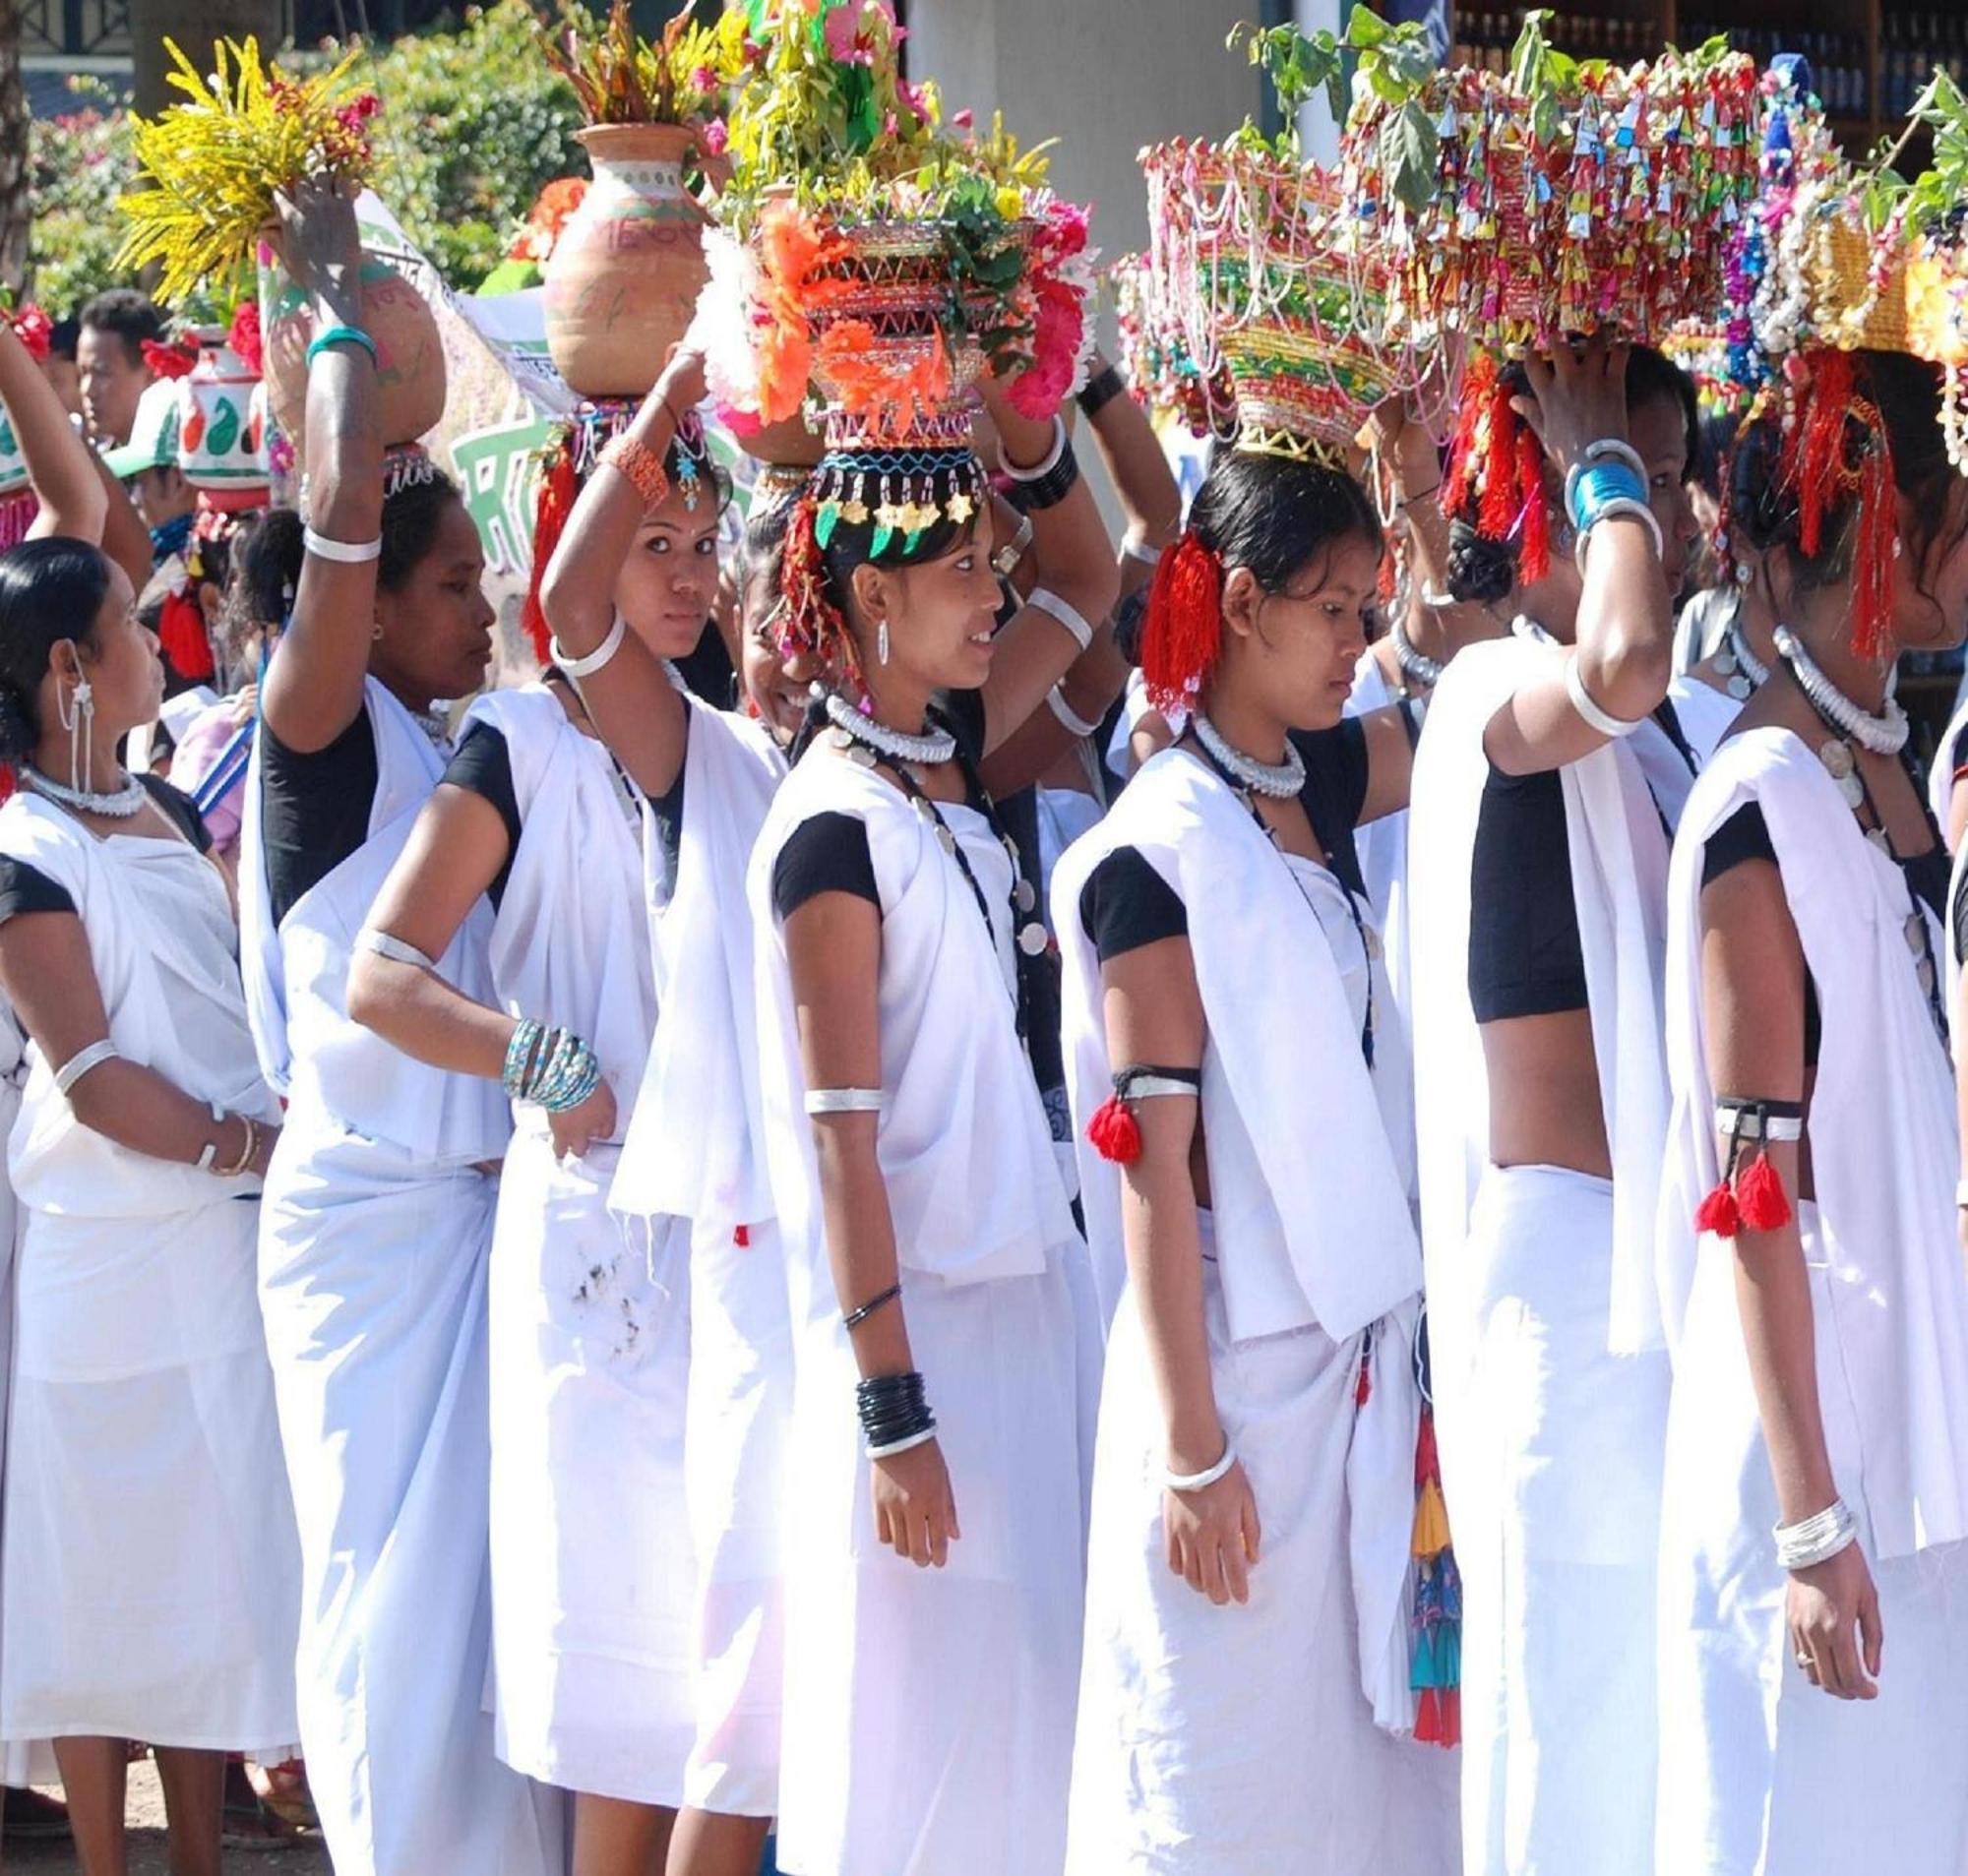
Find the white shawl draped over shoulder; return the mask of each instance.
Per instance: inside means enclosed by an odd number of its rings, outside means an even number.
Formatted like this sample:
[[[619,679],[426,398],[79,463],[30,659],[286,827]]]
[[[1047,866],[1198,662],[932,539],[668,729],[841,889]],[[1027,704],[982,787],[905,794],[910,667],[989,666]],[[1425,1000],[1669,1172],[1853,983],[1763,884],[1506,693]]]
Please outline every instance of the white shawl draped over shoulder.
[[[1050,1255],[1077,1238],[1043,1104],[1015,1028],[1009,925],[1010,865],[989,835],[966,833],[960,812],[946,810],[986,894],[1000,893],[1005,928],[989,935],[961,870],[939,844],[934,827],[891,782],[821,747],[798,762],[779,790],[753,857],[750,882],[757,959],[762,1088],[775,1212],[789,1243],[818,1259],[824,1246],[818,1171],[804,1105],[804,1081],[782,933],[772,902],[771,877],[776,856],[797,826],[822,812],[841,813],[864,822],[880,900],[882,942],[878,993],[884,1101],[877,1147],[901,1268],[932,1273],[954,1285],[1044,1274]]]
[[[509,1014],[573,1028],[593,1047],[623,1111],[643,1075],[656,1011],[640,881],[639,819],[631,817],[605,746],[577,728],[551,690],[535,684],[487,694],[472,702],[463,727],[483,721],[504,737],[523,829],[491,932],[488,956],[498,999]]]
[[[68,891],[83,924],[114,1045],[123,1058],[152,1068],[195,1099],[277,1122],[279,1109],[260,1076],[241,996],[236,959],[237,938],[223,882],[213,864],[185,842],[126,835],[94,836],[62,810],[31,793],[20,792],[0,812],[0,850],[33,867]],[[220,1180],[196,1168],[137,1153],[81,1123],[54,1085],[54,1067],[30,1044],[30,1070],[10,1147],[10,1177],[21,1204],[79,1219],[157,1217],[201,1208],[257,1189],[255,1179]]]
[[[1119,1171],[1084,1140],[1085,1122],[1111,1092],[1098,957],[1080,923],[1079,894],[1095,867],[1119,846],[1134,846],[1185,904],[1196,975],[1207,1021],[1201,1087],[1215,1233],[1231,1337],[1241,1342],[1316,1324],[1336,1341],[1357,1333],[1421,1289],[1420,1257],[1402,1180],[1339,974],[1319,919],[1276,852],[1231,790],[1193,756],[1173,748],[1150,757],[1100,825],[1071,848],[1055,872],[1054,919],[1068,966],[1064,980],[1064,1040],[1085,1216],[1097,1270],[1122,1270]]]
[[[628,1216],[688,1218],[700,1241],[727,1242],[737,1229],[769,1220],[774,1211],[764,1157],[757,1144],[763,1129],[752,920],[745,896],[746,868],[787,765],[763,725],[686,697],[690,713],[675,877],[671,877],[654,811],[645,808],[645,881],[655,975],[663,1016],[644,1070],[609,1204]]]
[[[1441,1332],[1460,1317],[1453,1304],[1471,1205],[1489,1153],[1490,1100],[1485,1059],[1468,990],[1472,857],[1486,779],[1485,730],[1499,708],[1524,682],[1562,669],[1565,648],[1516,637],[1469,646],[1453,660],[1434,695],[1415,765],[1410,811],[1410,918],[1422,1226],[1432,1299],[1437,1361],[1451,1369],[1457,1358]],[[1660,1346],[1653,1267],[1658,1177],[1669,1104],[1662,1049],[1660,994],[1668,840],[1635,745],[1644,737],[1667,738],[1652,724],[1561,769],[1572,882],[1606,1131],[1615,1170],[1611,1348],[1625,1354]]]
[[[1822,1016],[1822,1043],[1808,1121],[1821,1239],[1831,1260],[1829,1289],[1859,1424],[1864,1476],[1837,1482],[1847,1496],[1863,1495],[1877,1556],[1889,1559],[1968,1537],[1968,1289],[1956,1237],[1957,1125],[1952,1075],[1917,977],[1907,936],[1911,897],[1899,866],[1866,839],[1837,787],[1807,744],[1789,731],[1767,728],[1743,732],[1721,747],[1691,797],[1672,862],[1666,1037],[1675,1098],[1659,1216],[1660,1287],[1669,1338],[1679,1337],[1697,1258],[1731,1253],[1693,1231],[1694,1210],[1718,1178],[1699,984],[1701,866],[1707,838],[1747,801],[1760,806]],[[1938,923],[1922,911],[1937,952]]]
[[[443,774],[446,759],[400,702],[369,676],[364,701],[374,739],[377,784],[365,842],[299,898],[276,929],[263,840],[263,728],[256,736],[243,812],[239,888],[243,971],[254,1036],[265,1077],[277,1092],[359,1133],[400,1148],[422,1165],[463,1165],[500,1159],[510,1133],[507,1104],[497,1082],[430,1067],[394,1049],[346,1016],[345,996],[349,959],[379,888],[406,843],[418,812]],[[476,903],[438,964],[445,980],[473,1000],[494,1003],[487,955],[492,917],[488,900]]]

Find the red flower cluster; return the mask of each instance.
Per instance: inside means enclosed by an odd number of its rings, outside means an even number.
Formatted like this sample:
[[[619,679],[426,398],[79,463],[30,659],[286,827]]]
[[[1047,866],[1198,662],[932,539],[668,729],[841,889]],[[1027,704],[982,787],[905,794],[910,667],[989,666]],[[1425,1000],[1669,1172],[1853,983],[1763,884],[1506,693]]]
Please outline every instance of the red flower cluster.
[[[253,373],[260,374],[264,367],[264,346],[259,304],[252,298],[241,302],[234,312],[226,341],[230,348]]]
[[[1073,203],[1054,201],[1033,239],[1027,285],[1033,301],[1030,363],[1010,382],[1006,394],[1018,413],[1039,421],[1052,416],[1071,390],[1084,334],[1085,294],[1067,274],[1067,266],[1086,251],[1087,213]]]
[[[188,339],[166,342],[146,339],[141,342],[142,355],[146,364],[156,379],[176,379],[188,375],[196,365],[198,354],[196,341]]]
[[[31,302],[9,317],[12,329],[31,357],[43,363],[49,355],[52,330],[52,323],[47,314]]]

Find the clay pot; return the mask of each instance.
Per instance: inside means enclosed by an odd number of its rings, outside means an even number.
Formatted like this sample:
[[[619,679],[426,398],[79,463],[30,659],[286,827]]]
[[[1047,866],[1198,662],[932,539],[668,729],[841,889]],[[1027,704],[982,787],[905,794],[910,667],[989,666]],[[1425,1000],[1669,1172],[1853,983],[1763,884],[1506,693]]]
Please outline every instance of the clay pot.
[[[683,166],[697,133],[684,125],[596,125],[578,133],[593,167],[593,183],[564,228],[543,272],[546,337],[553,361],[574,392],[590,398],[642,396],[655,384],[671,345],[683,337],[708,272],[701,248],[705,214],[684,187]]]
[[[364,327],[376,344],[384,441],[387,447],[415,442],[436,426],[444,414],[447,372],[442,342],[433,312],[421,294],[395,271],[365,252],[360,272]],[[265,333],[265,373],[274,419],[298,452],[302,451],[307,377],[306,350],[317,327],[305,295],[282,275],[277,275],[262,319]]]
[[[808,427],[802,415],[796,414],[775,424],[765,426],[753,434],[737,439],[748,455],[765,464],[788,467],[808,467],[818,463],[825,451],[824,435]]]
[[[193,487],[210,492],[252,491],[264,493],[271,481],[264,452],[264,418],[258,375],[228,346],[223,330],[202,328],[197,334],[200,350],[194,371],[178,381],[179,467]]]

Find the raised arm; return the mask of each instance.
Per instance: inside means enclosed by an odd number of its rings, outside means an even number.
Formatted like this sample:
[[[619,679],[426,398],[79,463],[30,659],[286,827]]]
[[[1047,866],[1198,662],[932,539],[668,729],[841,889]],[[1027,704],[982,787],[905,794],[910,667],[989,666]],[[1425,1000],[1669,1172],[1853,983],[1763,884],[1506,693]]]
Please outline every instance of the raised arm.
[[[1175,542],[1182,524],[1181,491],[1147,414],[1128,392],[1116,366],[1097,356],[1088,383],[1077,398],[1090,440],[1107,469],[1127,521],[1120,565],[1120,590],[1124,594],[1147,582],[1160,551]]]
[[[91,448],[90,453],[93,471],[105,501],[106,514],[99,542],[104,553],[130,576],[134,590],[141,594],[152,576],[154,562],[151,534],[124,485],[114,477],[105,461]]]
[[[674,352],[624,437],[609,446],[584,485],[541,583],[541,604],[557,647],[594,726],[638,787],[652,798],[669,792],[684,757],[688,713],[656,655],[633,630],[617,630],[616,584],[647,513],[662,500],[661,467],[682,419],[706,394],[702,357],[680,348]]]
[[[1733,867],[1703,889],[1701,974],[1708,1072],[1717,1098],[1801,1103],[1805,1092],[1804,1022],[1807,968],[1776,865],[1755,859]],[[1840,1496],[1827,1449],[1817,1385],[1813,1303],[1798,1227],[1794,1219],[1774,1231],[1742,1229],[1734,1241],[1738,1304],[1782,1524],[1796,1525],[1829,1508]],[[1840,1699],[1874,1699],[1882,1639],[1877,1598],[1862,1548],[1855,1542],[1815,1567],[1791,1571],[1786,1609],[1792,1651],[1814,1683]],[[1804,1142],[1771,1144],[1768,1156],[1789,1193],[1797,1194]]]
[[[262,689],[263,717],[268,729],[289,749],[302,755],[324,749],[345,730],[362,707],[375,618],[378,561],[367,551],[380,542],[384,495],[380,397],[374,358],[360,342],[350,339],[322,347],[308,366],[305,440],[310,533],[290,620]],[[314,179],[279,197],[280,246],[288,272],[311,299],[318,336],[338,329],[363,332],[359,240],[350,193],[340,181]],[[332,542],[360,559],[320,551],[318,541]]]
[[[1111,548],[1085,478],[1076,475],[1063,496],[1027,508],[1033,530],[1029,561],[1034,586],[1026,604],[999,635],[990,674],[983,689],[986,756],[994,752],[1045,705],[1047,695],[1082,653],[1097,643],[1092,635],[1105,623],[1120,589]],[[986,380],[982,389],[999,438],[1003,463],[1016,477],[1046,468],[1064,432],[1063,422],[1036,422],[1017,413],[993,380]],[[1050,496],[1053,492],[1042,478],[1028,481],[1028,490]]]
[[[1124,1168],[1121,1208],[1128,1271],[1165,1422],[1168,1473],[1177,1478],[1207,1475],[1230,1453],[1214,1396],[1205,1320],[1197,1189],[1191,1164],[1200,1111],[1198,1098],[1160,1094],[1132,1104],[1141,1142],[1139,1156]],[[1131,1067],[1199,1071],[1206,1030],[1189,940],[1171,936],[1128,951],[1102,964],[1103,1005],[1109,1059],[1118,1075]],[[1249,1571],[1258,1561],[1261,1537],[1257,1503],[1244,1469],[1234,1458],[1224,1474],[1199,1489],[1167,1488],[1163,1510],[1170,1570],[1217,1604],[1249,1601]]]
[[[1642,451],[1648,505],[1658,526],[1631,512],[1613,514],[1593,526],[1585,549],[1573,650],[1552,660],[1551,675],[1519,689],[1490,723],[1484,744],[1491,760],[1506,773],[1526,774],[1561,767],[1591,753],[1611,738],[1608,725],[1632,725],[1646,718],[1665,698],[1672,674],[1673,600],[1656,538],[1682,533],[1688,525],[1683,480],[1688,446],[1685,423],[1678,410],[1673,423],[1652,425],[1661,435]],[[1633,427],[1626,393],[1627,347],[1594,342],[1575,351],[1565,346],[1549,357],[1525,360],[1532,395],[1516,405],[1540,437],[1550,466],[1562,482],[1596,441],[1631,444]]]
[[[877,1112],[842,1111],[812,1116],[825,1231],[837,1303],[844,1317],[888,1297],[848,1330],[855,1361],[863,1380],[908,1375],[914,1368],[892,1222],[877,1152]],[[806,1086],[814,1091],[878,1091],[882,1085],[878,997],[881,943],[880,908],[850,892],[822,891],[795,908],[785,920],[785,939]],[[953,1493],[939,1442],[934,1438],[870,1462],[876,1539],[921,1566],[944,1566],[950,1542],[960,1536]],[[925,1376],[927,1399],[934,1412],[936,1376]]]
[[[210,1166],[264,1177],[279,1127],[231,1113],[215,1119],[210,1107],[148,1066],[111,1055],[76,1078],[66,1094],[79,1122],[131,1151],[156,1159],[197,1167],[210,1149]],[[19,914],[0,925],[0,985],[46,1061],[57,1071],[92,1046],[106,1042],[110,1029],[84,928],[73,912],[49,911]]]
[[[0,398],[13,429],[39,510],[29,529],[31,537],[62,536],[100,545],[109,505],[90,450],[73,424],[54,388],[8,320],[0,319]],[[138,589],[150,573],[147,552]]]

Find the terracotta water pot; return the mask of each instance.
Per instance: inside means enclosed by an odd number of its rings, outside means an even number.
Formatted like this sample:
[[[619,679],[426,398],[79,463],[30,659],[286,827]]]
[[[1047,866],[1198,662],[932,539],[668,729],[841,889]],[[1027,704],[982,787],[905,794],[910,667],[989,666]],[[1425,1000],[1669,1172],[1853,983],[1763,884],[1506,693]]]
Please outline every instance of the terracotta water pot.
[[[402,275],[365,252],[360,272],[364,327],[376,344],[385,446],[413,443],[435,427],[444,414],[447,369],[442,341],[431,306]],[[315,318],[303,293],[282,275],[276,275],[263,317],[266,379],[275,422],[302,452],[307,373],[306,350],[316,332]]]
[[[270,479],[264,449],[264,419],[259,397],[260,378],[230,346],[223,329],[199,329],[199,359],[192,373],[178,381],[179,467],[193,487],[209,492],[265,491]]]
[[[707,272],[701,245],[706,216],[684,186],[684,167],[697,134],[687,126],[628,124],[592,126],[577,134],[590,155],[594,182],[565,226],[543,272],[547,345],[557,367],[575,392],[591,398],[641,396],[656,382],[670,347],[685,334]]]

